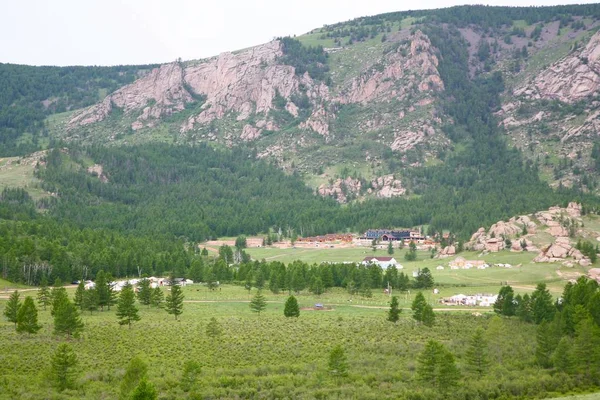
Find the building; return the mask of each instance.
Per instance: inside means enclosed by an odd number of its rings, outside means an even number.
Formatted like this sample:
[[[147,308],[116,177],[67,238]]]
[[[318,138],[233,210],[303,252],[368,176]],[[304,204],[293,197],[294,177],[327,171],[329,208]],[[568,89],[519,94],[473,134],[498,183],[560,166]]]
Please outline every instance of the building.
[[[377,230],[369,230],[365,232],[364,238],[371,240],[393,241],[409,239],[411,238],[411,231],[407,230],[400,231],[394,230],[389,230],[379,229]]]
[[[383,269],[386,269],[393,266],[399,269],[403,269],[403,266],[397,263],[394,257],[379,257],[371,256],[363,258],[362,264],[365,265],[375,264],[379,266]]]

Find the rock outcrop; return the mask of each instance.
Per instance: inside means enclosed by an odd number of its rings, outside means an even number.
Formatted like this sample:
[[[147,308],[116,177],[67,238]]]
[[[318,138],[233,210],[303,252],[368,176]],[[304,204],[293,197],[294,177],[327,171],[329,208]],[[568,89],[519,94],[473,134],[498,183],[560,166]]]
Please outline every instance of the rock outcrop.
[[[394,177],[394,175],[387,175],[372,179],[371,184],[370,193],[375,193],[377,197],[382,198],[388,198],[405,195],[406,189],[402,186],[402,182]]]
[[[70,127],[87,125],[101,121],[108,117],[114,108],[122,109],[125,114],[141,113],[132,125],[132,129],[136,130],[146,126],[154,126],[160,118],[185,109],[186,104],[194,101],[192,96],[185,87],[183,67],[178,63],[170,63],[155,69],[148,74],[129,85],[123,87],[108,96],[100,103],[94,106],[90,107],[75,115],[69,122]]]
[[[590,265],[590,260],[586,257],[577,249],[571,245],[568,237],[557,237],[555,242],[542,249],[540,253],[533,261],[538,263],[559,262],[564,262],[566,258],[570,257],[581,265],[586,266]]]
[[[532,83],[515,91],[515,96],[523,95],[535,99],[556,99],[566,103],[573,103],[599,92],[600,88],[600,32],[596,32],[582,51],[572,53],[552,65],[534,78]]]
[[[437,256],[437,258],[444,258],[451,257],[456,255],[456,250],[455,246],[450,245],[452,246],[447,246],[440,251]]]
[[[349,198],[355,197],[360,193],[362,185],[360,180],[349,177],[345,179],[338,179],[329,184],[324,184],[320,185],[317,191],[318,194],[325,197],[334,197],[339,203],[343,204],[348,202]]]
[[[347,87],[343,89],[341,95],[338,100],[343,103],[369,103],[375,101],[387,101],[404,97],[411,92],[444,91],[444,85],[438,71],[438,60],[430,41],[428,37],[418,30],[409,38],[404,46],[399,46],[393,51],[385,55],[384,59],[378,64],[371,66],[358,77],[354,78]]]

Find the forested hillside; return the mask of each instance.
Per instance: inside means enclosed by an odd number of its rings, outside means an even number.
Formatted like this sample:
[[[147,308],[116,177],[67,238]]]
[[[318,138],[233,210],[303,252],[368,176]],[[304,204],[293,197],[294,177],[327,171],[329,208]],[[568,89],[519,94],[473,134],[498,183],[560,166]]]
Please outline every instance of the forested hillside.
[[[79,67],[53,67],[49,66],[39,67],[0,63],[0,156],[21,155],[48,146],[50,139],[44,121],[48,115],[77,109],[88,106],[102,100],[105,95],[124,85],[132,82],[154,66]]]

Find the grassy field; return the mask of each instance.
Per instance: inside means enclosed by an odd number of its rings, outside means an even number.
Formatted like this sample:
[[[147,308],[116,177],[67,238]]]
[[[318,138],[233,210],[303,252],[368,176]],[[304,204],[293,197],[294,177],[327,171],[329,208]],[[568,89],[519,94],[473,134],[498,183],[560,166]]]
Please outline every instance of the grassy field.
[[[28,163],[21,163],[21,157],[7,157],[3,158],[0,158],[0,192],[6,187],[15,188],[24,188],[35,200],[48,195],[46,192],[39,188],[40,180],[34,177],[34,166]]]
[[[415,379],[415,360],[425,341],[432,338],[442,341],[455,354],[462,376],[457,392],[471,386],[484,391],[495,385],[510,385],[511,390],[525,390],[528,381],[547,374],[532,363],[534,326],[514,320],[502,320],[488,315],[473,317],[470,312],[438,313],[436,326],[429,328],[416,324],[405,310],[397,325],[385,321],[386,309],[362,307],[350,303],[333,305],[331,311],[302,311],[298,321],[283,318],[283,301],[286,296],[266,294],[268,302],[266,311],[259,315],[252,313],[247,303],[248,294],[243,288],[226,285],[216,292],[194,285],[183,288],[186,299],[183,314],[178,322],[164,311],[140,306],[141,320],[130,329],[118,325],[114,310],[83,315],[85,329],[82,339],[70,341],[79,360],[77,386],[58,396],[48,382],[49,357],[62,340],[53,336],[50,311],[39,311],[43,330],[36,336],[18,336],[10,323],[0,322],[0,345],[3,349],[0,359],[0,399],[77,398],[87,399],[116,398],[128,360],[137,355],[148,364],[150,379],[164,399],[197,398],[307,398],[354,398],[358,399],[401,398],[413,389],[427,398],[435,398],[430,390],[417,386]],[[475,379],[467,373],[464,357],[469,336],[476,326],[486,328],[493,361],[488,380]],[[333,379],[327,372],[327,356],[332,346],[343,344],[349,361],[349,377],[341,380]],[[194,360],[202,364],[202,372],[194,389],[188,393],[182,390],[180,383],[184,361]],[[299,295],[300,307],[309,307],[317,300],[343,301],[347,295],[335,291],[319,298],[307,295]],[[214,338],[208,337],[205,331],[210,317],[217,317],[224,335]],[[543,391],[548,396],[560,395],[561,387],[558,381],[554,389]],[[571,400],[591,400],[596,397],[569,397]],[[377,293],[373,301],[384,300]]]

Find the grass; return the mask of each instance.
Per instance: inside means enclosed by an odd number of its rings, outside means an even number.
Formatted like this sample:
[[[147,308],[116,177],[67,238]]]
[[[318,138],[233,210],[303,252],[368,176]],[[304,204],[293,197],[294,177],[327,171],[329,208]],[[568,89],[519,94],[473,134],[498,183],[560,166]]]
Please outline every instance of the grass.
[[[19,157],[7,157],[3,158],[0,158],[0,192],[6,187],[17,188],[22,188],[26,190],[34,200],[36,200],[49,195],[38,186],[42,182],[34,176],[34,165],[32,165],[28,162],[20,162],[24,160]]]
[[[139,306],[141,319],[130,329],[118,325],[114,310],[83,315],[85,329],[82,339],[70,341],[79,361],[76,387],[57,397],[48,379],[50,356],[63,340],[52,336],[52,323],[49,311],[39,311],[42,331],[34,336],[18,336],[10,323],[0,322],[0,345],[3,349],[0,365],[0,399],[75,398],[87,399],[116,398],[125,367],[131,357],[140,356],[149,366],[149,378],[163,398],[221,398],[400,398],[409,390],[425,391],[425,398],[433,398],[430,392],[415,383],[415,359],[428,339],[440,340],[456,355],[457,363],[463,374],[461,386],[483,389],[515,381],[510,390],[524,390],[523,375],[531,380],[550,375],[534,365],[531,338],[535,336],[535,327],[512,319],[491,319],[488,314],[476,318],[468,312],[437,313],[437,323],[432,329],[416,324],[405,309],[397,325],[385,321],[386,309],[348,302],[332,305],[333,311],[302,311],[298,321],[283,318],[283,300],[288,296],[265,293],[268,303],[267,308],[260,316],[251,312],[247,303],[248,293],[241,287],[225,285],[218,291],[210,291],[202,286],[193,285],[184,288],[185,299],[184,312],[179,322],[162,310]],[[492,363],[488,380],[472,379],[466,368],[465,352],[470,335],[477,326],[487,329]],[[329,376],[327,369],[327,356],[332,347],[341,343],[345,349],[349,364],[349,377],[340,381]],[[194,389],[188,394],[180,386],[183,363],[192,359],[202,364],[202,371]],[[340,302],[348,296],[336,290],[324,296],[299,295],[300,307],[311,307],[316,300],[331,305],[328,300]],[[204,333],[211,317],[216,317],[225,333],[220,337],[212,338]],[[561,389],[557,380],[554,391]],[[210,301],[196,302],[206,297]]]

